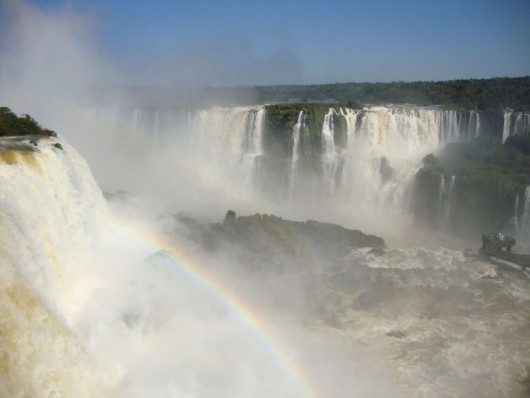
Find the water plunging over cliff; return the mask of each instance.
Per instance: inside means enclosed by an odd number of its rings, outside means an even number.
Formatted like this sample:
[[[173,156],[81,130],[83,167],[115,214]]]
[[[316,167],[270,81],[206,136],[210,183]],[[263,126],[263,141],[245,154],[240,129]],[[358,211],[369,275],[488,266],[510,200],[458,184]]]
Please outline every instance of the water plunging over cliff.
[[[293,192],[295,188],[295,184],[297,179],[299,170],[300,148],[300,135],[303,135],[307,133],[307,127],[305,123],[305,118],[306,116],[303,111],[300,111],[298,115],[297,121],[293,129],[293,137],[292,154],[290,167],[289,184],[289,197],[292,197]]]
[[[32,144],[26,139],[0,139],[0,397],[26,396],[41,397],[64,396],[90,397],[98,394],[100,382],[94,365],[68,324],[74,308],[79,305],[78,299],[83,293],[70,283],[78,270],[88,266],[92,245],[105,210],[103,198],[84,161],[72,147],[62,141],[62,149],[55,146],[53,140],[41,139]]]
[[[334,140],[334,130],[333,115],[336,111],[331,107],[325,116],[322,126],[322,155],[323,181],[325,197],[332,197],[335,192],[335,181],[337,169],[338,156]]]
[[[137,200],[121,194],[109,201],[109,212],[84,160],[66,143],[44,138],[33,144],[32,139],[0,140],[0,397],[138,397],[153,396],[289,398],[424,397],[444,398],[458,396],[487,398],[524,396],[530,341],[527,331],[530,297],[527,280],[514,272],[505,272],[464,252],[444,249],[359,247],[340,253],[336,250],[348,242],[337,242],[339,226],[320,224],[327,237],[326,249],[337,258],[320,251],[305,238],[320,239],[313,222],[302,223],[304,234],[267,216],[249,217],[260,226],[254,229],[242,217],[238,229],[232,229],[229,222],[190,225],[194,220],[178,222],[173,214],[147,214]],[[400,168],[379,155],[384,151],[359,133],[346,146],[338,134],[359,132],[358,126],[342,126],[338,120],[332,125],[337,158],[350,156],[354,147],[369,162],[373,150],[380,180],[390,183]],[[233,130],[239,137],[238,154],[261,157],[267,152],[260,145],[260,109],[235,116],[221,141],[230,143]],[[521,223],[527,221],[529,188],[525,194]],[[363,119],[362,114],[342,109],[350,121]],[[190,231],[198,231],[197,242],[189,239]],[[187,186],[174,192],[181,196]],[[313,298],[309,306],[304,298]]]
[[[530,186],[526,188],[523,198],[521,209],[519,209],[519,196],[516,197],[515,210],[514,220],[515,226],[515,238],[518,245],[522,247],[527,251],[530,251]]]
[[[509,136],[517,134],[530,134],[530,114],[518,112],[514,112],[510,110],[506,110],[504,113],[503,131],[502,140],[502,144],[507,140]]]
[[[328,107],[317,121],[314,114],[304,110],[302,103],[294,115],[269,113],[265,106],[229,107],[216,107],[191,111],[161,109],[99,110],[97,117],[101,126],[109,122],[117,127],[126,147],[141,140],[140,152],[163,145],[165,149],[174,147],[183,161],[214,180],[228,191],[246,196],[251,201],[269,202],[272,206],[295,207],[299,210],[308,205],[317,206],[324,202],[347,210],[353,214],[378,214],[382,211],[400,215],[407,206],[411,185],[425,155],[437,150],[447,143],[466,141],[480,134],[480,121],[478,112],[462,112],[420,107],[392,106],[375,106],[360,110],[338,107]],[[287,117],[292,117],[292,123],[285,130],[279,131],[270,128],[271,123],[284,123]]]

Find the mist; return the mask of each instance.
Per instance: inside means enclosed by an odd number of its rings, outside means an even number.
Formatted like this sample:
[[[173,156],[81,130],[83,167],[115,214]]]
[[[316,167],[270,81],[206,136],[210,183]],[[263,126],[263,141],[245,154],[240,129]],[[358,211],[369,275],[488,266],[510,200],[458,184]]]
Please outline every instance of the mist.
[[[47,372],[38,378],[20,375],[4,381],[7,394],[26,391],[46,396],[54,391],[79,396],[161,396],[241,397],[358,396],[397,396],[392,380],[383,381],[365,369],[366,361],[380,363],[377,353],[353,341],[347,351],[332,335],[323,341],[290,316],[284,307],[301,313],[311,310],[305,305],[306,287],[293,277],[282,282],[278,271],[259,276],[233,255],[230,244],[210,254],[187,237],[190,232],[171,215],[182,211],[202,220],[219,220],[230,206],[246,213],[272,210],[274,206],[258,200],[253,193],[229,183],[231,169],[217,168],[207,154],[189,151],[196,142],[189,131],[176,131],[160,144],[144,138],[149,132],[138,128],[130,138],[119,119],[110,124],[90,102],[94,89],[120,81],[116,76],[134,75],[135,71],[119,71],[104,57],[97,38],[98,16],[77,12],[72,8],[37,7],[27,2],[2,2],[2,50],[0,58],[0,102],[17,112],[31,114],[43,125],[57,131],[61,140],[77,147],[104,191],[110,196],[109,215],[97,193],[79,192],[79,198],[51,199],[49,213],[72,217],[76,210],[58,210],[61,202],[76,203],[83,197],[97,197],[85,215],[99,219],[96,241],[78,242],[76,262],[71,253],[63,255],[59,272],[47,268],[47,259],[35,254],[35,265],[45,277],[39,283],[28,282],[88,355],[81,363],[88,375],[81,391],[61,380],[48,389]],[[279,73],[289,63],[295,76],[299,66],[283,44],[269,61],[253,58],[249,44],[227,36],[210,44],[189,46],[177,72],[181,80],[193,84],[223,81],[227,84],[242,78],[247,82]],[[43,190],[73,192],[80,187],[64,185],[69,178],[56,174],[52,183]],[[50,223],[40,223],[44,233],[64,237],[72,235],[72,231],[59,231]],[[39,360],[45,364],[53,356],[45,350]],[[154,72],[152,64],[132,69]],[[229,49],[230,65],[224,50],[222,56],[218,48]],[[287,256],[280,261],[288,264],[295,260]],[[151,236],[155,243],[146,242],[141,236]],[[63,242],[53,248],[64,253]],[[75,234],[83,233],[82,222]],[[196,263],[200,270],[187,269]],[[86,179],[78,171],[76,179]]]
[[[75,6],[37,6],[29,2],[0,1],[0,105],[34,116],[43,126],[56,130],[64,147],[60,152],[45,140],[15,167],[0,161],[0,215],[2,258],[1,280],[19,294],[1,291],[7,326],[23,337],[6,339],[1,349],[25,360],[0,373],[0,395],[144,397],[472,397],[523,396],[529,339],[526,332],[530,294],[526,279],[504,272],[455,246],[444,249],[440,232],[417,226],[405,211],[414,188],[414,176],[426,154],[440,150],[434,110],[378,107],[362,112],[344,110],[351,127],[363,130],[340,151],[330,150],[325,168],[304,172],[295,152],[285,157],[272,143],[268,153],[263,132],[264,104],[234,106],[229,97],[217,104],[197,104],[194,96],[202,87],[242,84],[296,83],[304,70],[289,32],[278,30],[273,53],[258,56],[254,43],[234,32],[224,32],[212,39],[194,39],[173,54],[142,49],[125,57],[109,54],[98,33],[103,27],[96,10],[81,10]],[[386,239],[380,246],[341,246],[350,232],[325,223],[331,222]],[[39,321],[19,315],[19,302],[39,315]],[[325,174],[343,167],[341,180]],[[390,166],[389,181],[383,181],[384,164]],[[230,209],[238,213],[232,220],[226,210]]]

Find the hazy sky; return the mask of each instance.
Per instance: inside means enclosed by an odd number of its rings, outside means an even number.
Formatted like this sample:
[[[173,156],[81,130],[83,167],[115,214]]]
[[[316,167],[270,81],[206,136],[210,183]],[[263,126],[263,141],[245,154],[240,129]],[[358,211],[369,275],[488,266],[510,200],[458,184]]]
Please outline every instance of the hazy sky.
[[[112,67],[121,83],[139,83],[207,85],[309,83],[380,81],[444,80],[458,78],[483,78],[499,76],[522,76],[530,74],[530,0],[353,0],[349,1],[237,0],[32,0],[28,5],[47,16],[62,15],[64,20],[91,21],[82,28],[90,32],[91,50]],[[0,0],[0,4],[14,4],[17,0]],[[1,11],[7,16],[9,7],[2,7]]]

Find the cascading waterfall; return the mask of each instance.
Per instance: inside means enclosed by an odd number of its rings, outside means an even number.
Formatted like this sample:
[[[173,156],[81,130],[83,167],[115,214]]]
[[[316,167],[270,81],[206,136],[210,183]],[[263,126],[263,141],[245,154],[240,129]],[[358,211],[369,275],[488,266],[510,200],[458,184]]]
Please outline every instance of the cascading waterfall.
[[[261,108],[262,109],[249,111],[246,116],[244,131],[244,137],[242,145],[242,152],[240,164],[241,169],[243,172],[243,179],[247,185],[253,184],[257,178],[259,164],[258,160],[259,156],[263,155],[263,145],[262,140],[265,109]]]
[[[307,396],[302,378],[297,379],[299,370],[277,363],[287,357],[287,349],[280,358],[280,343],[265,335],[266,330],[275,336],[248,301],[238,303],[233,287],[218,287],[221,282],[202,268],[205,257],[200,262],[184,255],[178,261],[158,251],[166,241],[148,226],[128,219],[117,221],[107,210],[105,202],[85,162],[70,145],[47,138],[23,137],[0,141],[0,397],[77,397],[81,398],[167,396],[241,396],[298,398]],[[233,271],[226,266],[224,275]]]
[[[502,141],[503,145],[504,143],[509,136],[510,134],[511,114],[511,112],[507,111],[505,111],[504,113],[503,130]]]
[[[478,113],[474,112],[469,113],[417,107],[401,107],[375,106],[359,111],[348,109],[342,112],[347,123],[347,147],[343,152],[344,164],[340,179],[338,195],[343,203],[350,203],[357,208],[365,206],[376,206],[380,212],[392,209],[399,213],[404,211],[414,177],[421,166],[421,158],[446,143],[455,141],[459,142],[467,140],[479,135],[480,123]],[[441,213],[440,220],[444,218]]]
[[[253,181],[259,157],[263,152],[262,144],[263,126],[265,111],[263,107],[251,107],[221,108],[217,107],[210,109],[197,111],[192,119],[190,128],[193,132],[192,143],[203,162],[207,162],[211,170],[223,174],[223,180],[231,181],[235,186],[239,186],[244,189],[250,189],[259,181]],[[227,165],[224,169],[219,170],[219,165]]]
[[[323,170],[323,179],[324,189],[328,195],[332,195],[335,190],[335,174],[337,170],[338,160],[338,156],[334,140],[334,132],[333,115],[336,111],[331,107],[324,118],[322,129],[322,154],[321,154]]]
[[[518,112],[514,112],[511,110],[505,110],[504,113],[503,131],[502,140],[503,144],[510,136],[520,134],[530,134],[530,114]]]
[[[295,125],[293,128],[293,139],[292,154],[290,166],[289,181],[289,196],[292,197],[295,187],[295,182],[297,178],[298,169],[300,156],[300,135],[307,130],[307,125],[306,127],[305,120],[306,116],[303,111],[300,111]]]
[[[169,254],[157,252],[162,243],[136,211],[138,224],[127,218],[116,230],[108,224],[106,204],[85,163],[69,144],[42,137],[35,146],[28,138],[0,139],[0,397],[143,397],[147,396],[226,397],[419,397],[525,397],[528,380],[528,328],[530,292],[526,278],[515,272],[501,272],[493,265],[460,251],[417,247],[380,249],[377,254],[367,246],[351,250],[335,264],[326,263],[306,242],[289,233],[277,235],[277,240],[290,239],[295,254],[280,257],[286,264],[267,262],[270,252],[259,253],[267,259],[245,275],[248,256],[255,256],[258,247],[246,248],[239,265],[225,250],[225,241],[217,256],[200,250],[172,229],[171,242],[186,254],[173,260]],[[421,136],[420,129],[403,131],[396,137],[387,132],[400,130],[399,122],[387,113],[359,112],[350,116],[359,123],[348,127],[348,141],[344,153],[351,165],[375,173],[364,177],[375,180],[378,187],[392,186],[405,178],[407,167],[418,161],[418,155],[429,147],[431,136]],[[219,138],[237,155],[262,152],[259,109],[231,113],[229,126]],[[296,301],[297,289],[311,289],[308,294],[319,297],[317,312],[283,312],[285,302],[274,295],[284,286]],[[520,205],[519,225],[530,225],[530,186]],[[455,192],[456,178],[439,184],[450,205]],[[304,264],[304,272],[291,274],[276,270],[296,260]],[[116,235],[117,241],[106,246],[106,226]],[[110,208],[131,211],[124,202],[116,202]],[[267,311],[257,305],[267,299],[275,304]],[[310,279],[309,267],[315,267],[315,280]],[[362,130],[363,122],[375,130]],[[269,321],[259,310],[272,314]],[[217,270],[218,280],[208,273]],[[167,237],[166,224],[160,234]]]
[[[472,111],[469,115],[469,122],[468,126],[467,135],[470,137],[478,137],[480,134],[480,120],[478,112]]]
[[[518,113],[514,124],[514,130],[512,134],[526,134],[530,133],[530,114],[528,114]]]
[[[463,112],[421,107],[393,106],[374,106],[361,110],[329,108],[322,123],[320,153],[311,153],[312,159],[303,159],[302,148],[310,143],[303,140],[308,130],[305,112],[299,112],[289,140],[281,141],[289,146],[283,149],[290,158],[281,159],[265,145],[264,128],[267,117],[263,106],[219,107],[196,110],[179,110],[148,108],[105,110],[96,112],[97,119],[102,122],[109,121],[117,126],[121,139],[117,145],[132,145],[126,138],[128,134],[141,144],[138,151],[144,153],[144,145],[161,145],[167,150],[174,146],[187,157],[192,156],[191,163],[197,162],[201,171],[221,183],[228,191],[263,197],[268,200],[299,202],[296,198],[307,197],[333,200],[335,205],[345,206],[361,212],[375,209],[403,213],[412,182],[421,165],[421,158],[448,142],[462,142],[480,134],[480,121],[478,112]],[[340,147],[337,146],[335,118],[342,118]],[[308,169],[300,170],[301,164],[307,160]],[[320,157],[320,167],[314,163],[316,155]]]
[[[121,145],[128,145],[135,144],[150,147],[159,147],[174,138],[179,136],[188,126],[189,112],[184,109],[162,109],[150,107],[146,108],[97,108],[87,109],[84,116],[99,129],[111,129],[113,134],[119,137]]]
[[[528,186],[525,191],[523,199],[522,211],[519,215],[519,198],[518,195],[516,199],[515,210],[515,227],[516,235],[515,237],[517,244],[522,246],[525,248],[530,248],[530,186]]]
[[[70,320],[71,310],[79,305],[79,297],[82,293],[69,283],[78,270],[88,266],[87,259],[101,220],[106,211],[103,198],[84,161],[71,146],[61,141],[62,149],[52,139],[40,139],[36,146],[23,139],[0,139],[0,265],[0,312],[2,316],[0,331],[0,397],[25,396],[45,397],[58,396],[73,396],[86,397],[100,395],[96,372],[83,346],[65,323]]]

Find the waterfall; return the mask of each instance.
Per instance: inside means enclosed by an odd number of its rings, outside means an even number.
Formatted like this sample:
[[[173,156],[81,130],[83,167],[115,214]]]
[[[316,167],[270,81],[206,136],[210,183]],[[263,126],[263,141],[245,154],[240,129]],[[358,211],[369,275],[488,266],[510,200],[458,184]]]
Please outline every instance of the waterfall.
[[[442,111],[441,116],[441,122],[442,124],[441,129],[441,133],[442,141],[446,142],[450,142],[454,141],[458,137],[460,132],[459,129],[458,116],[459,116],[457,112],[452,110],[447,111]]]
[[[503,130],[502,141],[503,144],[509,136],[510,134],[510,130],[511,116],[512,112],[508,111],[505,111],[504,114]]]
[[[220,179],[228,181],[236,187],[251,189],[257,182],[253,181],[258,165],[258,157],[263,154],[263,146],[262,141],[265,112],[264,107],[246,107],[226,108],[216,107],[197,111],[192,118],[189,128],[193,133],[191,140],[193,149],[205,167]]]
[[[0,331],[0,395],[45,397],[58,396],[77,396],[81,397],[102,396],[96,381],[96,372],[83,346],[65,323],[70,319],[71,310],[79,305],[80,290],[70,283],[78,270],[89,266],[86,260],[95,241],[99,225],[106,212],[104,200],[84,161],[71,146],[61,141],[62,149],[58,148],[55,140],[40,139],[36,147],[22,139],[0,139],[0,312],[2,316]]]
[[[334,128],[333,119],[334,109],[330,108],[324,118],[324,121],[322,127],[322,154],[321,154],[323,170],[323,182],[325,191],[329,194],[333,194],[335,189],[335,174],[337,170],[338,161],[338,157],[334,141]]]
[[[513,134],[529,134],[530,132],[530,114],[518,113],[516,117],[515,124],[514,122]]]
[[[519,205],[517,196],[516,200],[516,207],[515,212],[516,224],[515,222],[516,230],[516,234],[515,238],[518,245],[520,245],[526,249],[530,248],[530,186],[528,186],[525,191],[523,198],[523,202],[522,211],[519,215],[518,210]]]
[[[345,158],[338,191],[338,195],[343,203],[350,203],[357,208],[365,207],[372,208],[376,206],[378,212],[392,210],[398,213],[405,211],[406,199],[415,175],[421,166],[420,160],[426,154],[434,151],[446,142],[453,140],[466,140],[469,129],[469,119],[462,118],[458,123],[458,112],[416,107],[402,107],[374,106],[361,111],[347,110],[343,113],[346,121],[348,140],[346,148],[341,155]]]
[[[119,131],[117,146],[126,147],[136,145],[139,156],[145,152],[145,145],[181,153],[180,158],[198,165],[194,168],[231,192],[241,192],[286,204],[296,202],[296,193],[308,194],[313,198],[332,200],[336,205],[352,207],[352,211],[369,211],[375,206],[379,213],[383,209],[397,213],[404,212],[406,196],[425,155],[435,151],[446,143],[466,141],[480,134],[480,121],[478,112],[464,112],[423,107],[397,106],[371,106],[361,110],[345,108],[329,108],[322,121],[320,145],[305,139],[309,130],[308,113],[298,111],[291,131],[275,137],[274,145],[270,145],[271,139],[264,131],[267,118],[264,106],[245,106],[241,107],[216,107],[194,110],[152,108],[106,109],[97,112],[97,119],[114,123]],[[339,140],[338,119],[341,127]],[[273,151],[284,145],[278,153]],[[305,158],[307,148],[310,158]],[[519,125],[526,120],[521,118]]]
[[[244,123],[244,129],[242,146],[241,151],[242,152],[240,164],[240,169],[243,175],[242,179],[246,182],[247,185],[252,184],[256,182],[256,175],[259,164],[257,160],[260,155],[263,155],[263,145],[262,141],[263,133],[263,126],[265,111],[265,109],[261,108],[262,109],[249,111],[246,115],[246,119]]]
[[[292,197],[294,190],[298,172],[298,164],[300,156],[300,136],[301,132],[305,132],[307,130],[307,126],[305,124],[305,116],[303,111],[300,111],[298,115],[297,121],[293,129],[293,139],[292,154],[290,166],[289,183],[289,196]]]
[[[509,136],[513,135],[522,134],[530,134],[530,114],[518,112],[514,112],[511,110],[505,110],[504,113],[503,131],[502,142],[503,143],[507,140]]]

